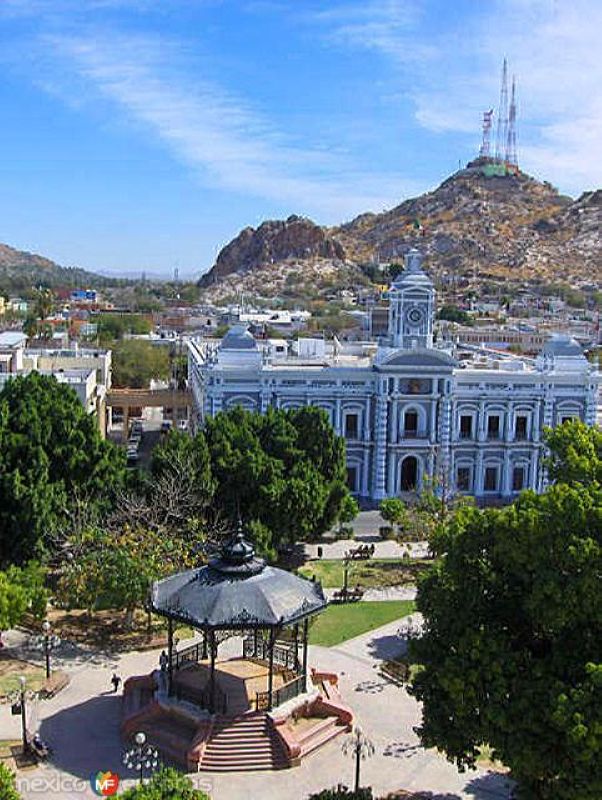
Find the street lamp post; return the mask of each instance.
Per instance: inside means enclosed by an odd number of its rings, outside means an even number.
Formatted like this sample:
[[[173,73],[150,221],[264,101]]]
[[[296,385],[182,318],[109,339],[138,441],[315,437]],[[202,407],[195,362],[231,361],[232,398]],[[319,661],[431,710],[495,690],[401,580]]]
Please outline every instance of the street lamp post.
[[[159,762],[158,757],[158,751],[151,745],[146,743],[146,735],[141,731],[134,736],[134,746],[125,753],[123,758],[123,762],[128,769],[138,771],[140,785],[143,781],[145,767],[149,774],[158,767]]]
[[[27,734],[27,699],[35,699],[35,693],[26,691],[26,680],[25,676],[19,676],[19,688],[9,694],[9,700],[12,705],[12,715],[20,715],[21,719],[22,737],[22,750],[24,756],[29,752],[29,744]]]
[[[20,696],[21,718],[22,728],[22,746],[23,754],[26,755],[28,751],[29,747],[27,736],[26,709],[26,693],[25,688],[26,684],[26,680],[25,676],[20,676],[19,679],[20,688],[19,692]]]
[[[345,558],[343,563],[344,575],[344,580],[342,589],[343,593],[343,598],[346,599],[348,592],[348,576],[350,565],[349,559]]]
[[[361,761],[373,755],[375,751],[374,745],[365,735],[359,726],[356,725],[350,738],[343,743],[342,750],[346,756],[349,752],[355,759],[355,777],[354,792],[357,796],[360,786],[360,767]]]
[[[51,634],[51,625],[49,621],[45,620],[42,625],[42,635],[38,640],[38,645],[43,650],[45,658],[45,665],[46,679],[49,679],[51,674],[50,663],[50,654],[52,650],[60,644],[60,638],[55,635]]]

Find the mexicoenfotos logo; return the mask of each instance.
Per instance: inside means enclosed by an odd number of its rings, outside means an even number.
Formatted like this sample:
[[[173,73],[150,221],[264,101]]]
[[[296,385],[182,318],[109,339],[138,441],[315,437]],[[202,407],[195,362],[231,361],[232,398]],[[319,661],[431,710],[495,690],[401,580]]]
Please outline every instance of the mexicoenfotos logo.
[[[111,771],[104,772],[100,771],[97,773],[92,775],[90,781],[92,789],[96,795],[104,797],[108,796],[112,796],[116,794],[119,786],[119,776]]]

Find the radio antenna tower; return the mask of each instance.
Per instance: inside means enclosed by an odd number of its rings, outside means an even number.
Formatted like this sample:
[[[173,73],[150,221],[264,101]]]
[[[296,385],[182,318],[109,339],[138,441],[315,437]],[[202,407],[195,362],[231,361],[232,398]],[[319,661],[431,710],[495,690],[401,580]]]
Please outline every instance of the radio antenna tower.
[[[507,66],[507,60],[505,57],[503,63],[502,79],[500,95],[500,102],[498,112],[496,136],[496,143],[495,158],[498,162],[502,162],[503,158],[503,150],[506,145],[508,134],[508,89]]]
[[[485,158],[490,158],[490,143],[493,113],[493,109],[492,109],[483,113],[482,134],[482,141],[479,153],[479,156]]]
[[[516,99],[516,80],[514,75],[512,79],[511,97],[508,120],[505,160],[507,164],[517,167],[518,165],[516,134],[516,118],[517,114]]]

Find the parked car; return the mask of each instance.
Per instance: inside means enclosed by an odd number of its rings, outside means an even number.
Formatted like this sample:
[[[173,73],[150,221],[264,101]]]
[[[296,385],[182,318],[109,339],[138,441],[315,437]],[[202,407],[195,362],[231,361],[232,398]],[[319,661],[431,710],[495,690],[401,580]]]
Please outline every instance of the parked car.
[[[186,419],[182,419],[178,421],[177,426],[180,431],[187,431],[188,429],[188,420]]]

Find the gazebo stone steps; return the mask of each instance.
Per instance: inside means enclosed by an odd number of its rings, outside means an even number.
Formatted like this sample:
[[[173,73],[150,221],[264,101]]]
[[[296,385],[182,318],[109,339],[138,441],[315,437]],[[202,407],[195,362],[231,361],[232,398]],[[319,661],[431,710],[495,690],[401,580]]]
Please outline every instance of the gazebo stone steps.
[[[348,731],[348,726],[341,723],[338,717],[333,716],[329,716],[309,728],[303,733],[295,736],[301,749],[300,756],[302,758],[313,752],[327,742]]]
[[[239,717],[218,719],[204,749],[198,768],[204,771],[225,771],[270,770],[286,768],[289,764],[281,744],[267,715],[263,713],[250,713]]]

